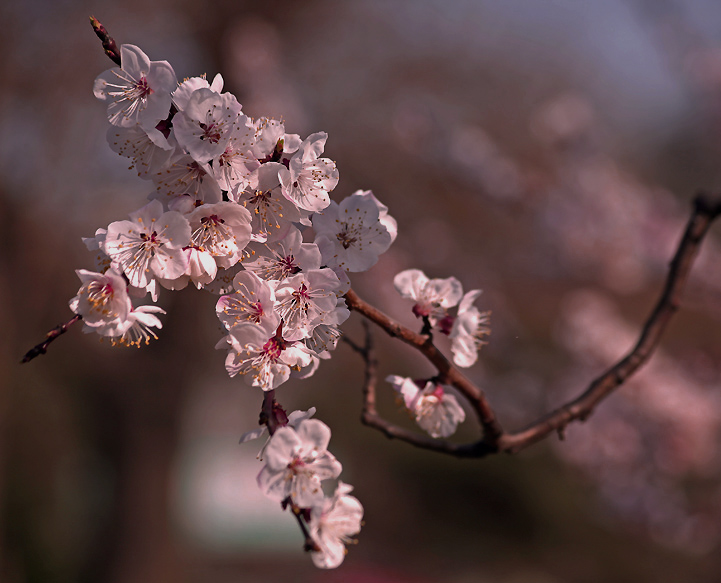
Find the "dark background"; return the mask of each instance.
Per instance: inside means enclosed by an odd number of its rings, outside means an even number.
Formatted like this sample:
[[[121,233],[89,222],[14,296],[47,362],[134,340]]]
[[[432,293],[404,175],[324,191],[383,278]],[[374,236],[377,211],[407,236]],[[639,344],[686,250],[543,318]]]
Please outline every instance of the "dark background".
[[[713,0],[472,0],[251,2],[227,1],[84,2],[35,0],[0,5],[0,72],[0,306],[0,581],[15,582],[425,582],[718,581],[721,576],[721,254],[717,225],[704,245],[679,312],[651,363],[585,422],[519,455],[476,461],[455,460],[389,441],[359,423],[362,362],[343,345],[310,381],[287,383],[277,393],[287,409],[315,407],[334,432],[331,447],[365,508],[365,527],[340,570],[319,572],[303,553],[295,521],[256,492],[258,443],[237,446],[239,434],[256,426],[260,392],[225,374],[212,295],[194,290],[161,294],[160,305],[167,310],[160,340],[141,350],[115,349],[74,328],[31,365],[18,366],[19,359],[48,329],[72,316],[66,304],[80,285],[72,270],[93,266],[81,239],[143,205],[149,189],[105,143],[105,107],[92,96],[93,78],[111,66],[87,22],[93,13],[119,42],[138,44],[154,60],[170,60],[179,78],[220,72],[248,115],[282,117],[291,133],[329,132],[326,153],[341,170],[336,201],[359,188],[373,190],[399,222],[399,239],[373,270],[351,278],[361,296],[408,324],[416,324],[390,283],[395,272],[416,266],[432,277],[457,276],[466,289],[484,288],[479,306],[493,311],[490,343],[468,375],[486,391],[506,428],[518,428],[577,392],[630,348],[658,293],[696,190],[721,191],[721,6]],[[382,374],[422,376],[430,370],[413,352],[379,336]],[[388,418],[404,424],[388,386],[381,386],[381,410]],[[458,439],[475,439],[478,431],[467,421]],[[357,340],[362,330],[355,315],[345,328]]]

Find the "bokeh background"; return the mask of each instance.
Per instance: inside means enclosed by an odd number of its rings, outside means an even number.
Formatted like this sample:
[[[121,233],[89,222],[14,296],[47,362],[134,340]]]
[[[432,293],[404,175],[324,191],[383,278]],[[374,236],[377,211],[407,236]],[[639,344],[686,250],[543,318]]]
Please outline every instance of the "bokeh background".
[[[323,0],[250,2],[26,0],[0,3],[0,362],[0,580],[4,582],[243,582],[456,583],[715,581],[721,579],[721,255],[719,225],[705,242],[679,312],[650,364],[585,422],[518,455],[463,462],[390,441],[360,424],[362,362],[343,344],[311,381],[289,382],[277,395],[288,409],[315,407],[334,432],[331,446],[366,510],[364,529],[341,569],[324,573],[313,568],[292,518],[257,493],[258,444],[237,445],[240,434],[256,426],[261,396],[225,374],[212,295],[192,289],[160,295],[166,312],[161,339],[143,350],[113,349],[74,328],[38,360],[21,367],[18,360],[48,329],[72,316],[66,304],[80,286],[73,269],[93,266],[81,239],[142,205],[149,188],[105,144],[105,107],[91,95],[93,78],[111,66],[87,22],[93,13],[118,41],[140,45],[153,60],[169,60],[180,77],[221,72],[249,115],[282,117],[291,133],[329,132],[326,155],[337,161],[341,177],[336,200],[360,188],[373,190],[399,222],[399,238],[374,269],[351,279],[360,295],[411,326],[414,318],[392,288],[392,275],[405,268],[419,267],[432,277],[458,276],[466,290],[482,287],[481,308],[492,310],[493,335],[469,376],[485,389],[506,428],[518,428],[577,392],[630,348],[655,299],[697,190],[721,191],[721,5],[715,0]],[[413,352],[378,335],[382,374],[421,376],[431,371]],[[399,424],[409,423],[394,403],[389,386],[381,386],[381,411]],[[362,330],[355,315],[345,329],[358,340]],[[467,422],[458,439],[475,439],[478,430]]]

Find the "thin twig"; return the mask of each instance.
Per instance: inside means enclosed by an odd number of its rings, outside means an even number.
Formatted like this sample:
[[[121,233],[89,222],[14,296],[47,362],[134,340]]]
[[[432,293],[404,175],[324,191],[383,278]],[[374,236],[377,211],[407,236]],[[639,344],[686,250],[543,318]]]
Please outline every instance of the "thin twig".
[[[275,390],[264,391],[264,396],[260,416],[260,423],[266,425],[271,436],[280,428],[288,424],[288,418],[284,409],[279,405],[275,399]],[[308,509],[299,507],[289,496],[281,502],[283,510],[289,507],[299,526],[304,538],[304,550],[318,552],[321,550],[310,534],[307,524],[311,518]]]
[[[42,342],[38,344],[27,352],[22,359],[20,363],[26,363],[40,355],[46,353],[49,345],[52,342],[67,331],[70,326],[82,319],[81,315],[76,315],[68,321],[55,327],[46,334],[46,339]]]
[[[363,391],[363,405],[361,417],[362,423],[379,430],[387,437],[400,439],[417,447],[460,457],[478,457],[481,451],[489,453],[494,449],[482,440],[471,444],[458,444],[442,439],[435,439],[403,428],[388,421],[379,415],[376,406],[377,368],[378,362],[375,353],[372,333],[367,320],[363,320],[365,331],[365,344],[361,346],[344,336],[344,341],[360,354],[365,364]]]
[[[119,50],[114,39],[109,34],[103,25],[94,17],[90,15],[90,22],[95,33],[101,41],[106,55],[115,63],[119,66],[121,66],[121,58]]]
[[[295,518],[304,536],[304,551],[309,552],[319,552],[322,550],[309,533],[307,524],[310,520],[310,514],[308,509],[299,507],[290,496],[282,501],[282,508],[290,507],[291,511]]]
[[[471,405],[475,412],[483,429],[483,441],[486,447],[492,450],[496,448],[499,438],[504,433],[495,415],[482,390],[477,387],[458,370],[448,360],[426,335],[419,334],[403,326],[376,308],[367,303],[359,297],[355,291],[351,289],[345,295],[346,302],[349,308],[358,312],[378,325],[391,336],[398,338],[421,352],[438,370],[440,382],[451,385],[460,391]]]

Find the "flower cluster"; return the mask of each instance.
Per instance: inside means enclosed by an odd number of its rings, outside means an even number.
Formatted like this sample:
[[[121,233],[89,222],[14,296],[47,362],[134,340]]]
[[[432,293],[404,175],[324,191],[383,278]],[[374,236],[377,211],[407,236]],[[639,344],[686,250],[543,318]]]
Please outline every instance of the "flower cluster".
[[[322,156],[328,135],[320,131],[305,138],[286,132],[283,122],[266,118],[250,119],[232,94],[223,91],[223,80],[219,75],[210,83],[203,77],[192,77],[179,84],[170,63],[150,60],[137,46],[121,46],[121,65],[102,74],[95,80],[94,95],[108,104],[108,141],[112,149],[128,159],[141,178],[152,183],[150,201],[125,220],[115,221],[84,242],[98,254],[97,271],[77,271],[83,285],[69,306],[82,317],[86,328],[121,344],[140,344],[154,337],[162,309],[150,306],[134,307],[130,299],[149,295],[155,303],[162,289],[177,290],[191,284],[221,295],[216,312],[227,333],[218,346],[227,350],[226,369],[231,376],[243,375],[249,384],[271,391],[293,375],[304,378],[313,374],[321,359],[328,358],[340,335],[339,327],[350,315],[342,297],[350,285],[347,273],[368,270],[395,239],[397,227],[387,208],[369,191],[358,191],[336,204],[329,197],[339,180],[335,162]]]
[[[96,78],[94,96],[107,103],[109,144],[149,184],[147,201],[126,219],[113,222],[83,241],[95,255],[95,271],[77,270],[82,285],[69,305],[85,328],[116,344],[140,346],[156,336],[163,310],[155,305],[162,290],[181,290],[190,284],[217,295],[216,314],[225,333],[216,346],[227,351],[225,366],[230,377],[238,375],[264,392],[264,427],[244,434],[241,442],[261,436],[266,428],[271,435],[259,454],[265,463],[256,480],[263,493],[292,511],[306,536],[306,547],[318,567],[333,568],[342,563],[347,545],[360,530],[363,511],[350,486],[339,480],[342,465],[327,449],[331,434],[327,424],[311,418],[316,409],[286,415],[273,397],[275,389],[292,377],[309,378],[337,346],[341,326],[350,314],[344,297],[350,290],[349,272],[366,271],[395,240],[398,225],[372,191],[358,191],[335,203],[330,196],[340,180],[335,162],[323,156],[327,135],[320,131],[305,138],[286,132],[283,121],[248,117],[234,95],[223,91],[223,78],[192,77],[179,83],[170,63],[150,60],[140,48],[124,44],[120,49],[120,65]],[[464,295],[457,279],[431,280],[416,269],[395,276],[397,290],[414,301],[413,312],[423,320],[427,334],[433,327],[450,336],[456,365],[471,366],[488,330],[487,315],[473,306],[478,289]],[[424,383],[394,376],[388,377],[421,427],[436,439],[450,436],[466,415],[449,389],[432,379]],[[137,300],[150,296],[151,304],[137,305]]]
[[[286,422],[273,433],[261,450],[260,456],[266,463],[257,477],[259,488],[269,497],[293,508],[294,513],[303,519],[308,526],[312,540],[312,558],[317,567],[334,568],[342,564],[346,551],[346,546],[360,530],[363,513],[362,504],[354,497],[349,495],[353,488],[337,479],[342,469],[341,465],[327,449],[331,435],[329,427],[321,421],[309,418],[315,413],[315,407],[305,411],[295,411],[286,416]],[[243,434],[241,443],[261,436],[266,432],[264,428]],[[330,497],[324,493],[323,483],[337,481],[334,492]]]
[[[453,277],[442,279],[430,279],[419,269],[410,269],[398,273],[394,279],[394,285],[403,298],[413,300],[412,313],[423,322],[423,332],[429,334],[435,329],[450,337],[454,364],[460,367],[471,367],[476,361],[479,348],[486,343],[484,339],[491,332],[488,323],[490,312],[481,312],[473,305],[482,290],[471,290],[464,295],[460,281]],[[436,379],[418,380],[390,374],[386,379],[396,391],[403,405],[421,428],[435,438],[445,438],[455,433],[458,424],[465,420],[465,413],[452,392],[452,388],[439,383]],[[449,310],[458,306],[455,315]]]
[[[485,337],[490,334],[489,320],[490,312],[481,312],[473,305],[482,290],[471,290],[464,295],[460,281],[453,277],[442,279],[430,279],[419,269],[410,269],[398,273],[394,279],[395,287],[402,297],[413,301],[412,313],[424,321],[424,328],[429,333],[433,328],[450,337],[452,344],[451,349],[455,365],[464,368],[472,366],[476,362],[478,350],[486,344]],[[457,307],[457,312],[454,316],[448,309]]]
[[[334,161],[322,156],[328,135],[320,131],[305,138],[286,132],[283,121],[248,117],[233,94],[223,91],[223,79],[218,75],[210,83],[203,75],[179,82],[170,63],[150,60],[140,48],[124,44],[120,49],[120,66],[103,73],[95,80],[94,96],[107,103],[109,144],[149,185],[148,201],[125,220],[114,221],[83,241],[96,257],[95,271],[77,270],[82,285],[69,306],[83,320],[85,332],[94,332],[116,344],[140,346],[156,336],[163,310],[155,305],[135,305],[138,299],[148,296],[156,303],[162,290],[179,290],[190,284],[219,295],[215,311],[225,332],[217,347],[227,350],[225,365],[230,376],[241,375],[251,385],[270,392],[292,376],[307,378],[315,372],[321,359],[328,359],[341,334],[339,327],[350,315],[343,296],[350,288],[348,273],[368,270],[394,241],[398,229],[387,208],[369,191],[357,191],[336,204],[330,197],[340,178]],[[315,564],[333,568],[343,561],[345,543],[359,531],[363,508],[341,481],[332,496],[325,496],[320,482],[337,479],[342,466],[327,450],[331,430],[320,421],[310,419],[313,411],[281,421],[262,452],[266,462],[257,480],[266,495],[298,510],[307,525]],[[261,434],[250,432],[245,440]]]

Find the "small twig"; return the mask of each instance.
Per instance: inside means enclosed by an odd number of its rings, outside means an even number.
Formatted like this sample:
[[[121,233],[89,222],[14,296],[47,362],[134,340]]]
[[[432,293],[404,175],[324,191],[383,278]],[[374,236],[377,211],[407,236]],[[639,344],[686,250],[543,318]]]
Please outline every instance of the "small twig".
[[[50,343],[66,332],[71,325],[81,320],[81,315],[76,315],[68,321],[55,327],[46,334],[46,339],[28,351],[21,360],[21,363],[26,363],[40,355],[45,354]]]
[[[311,536],[306,523],[310,520],[308,509],[300,508],[289,496],[281,502],[283,509],[290,507],[291,511],[295,518],[305,538],[304,545],[304,551],[309,552],[320,552],[321,549]]]
[[[363,424],[377,429],[389,438],[398,438],[417,447],[460,457],[478,457],[481,450],[490,453],[491,449],[482,441],[466,445],[457,444],[443,439],[435,439],[406,429],[391,423],[380,416],[377,411],[376,404],[377,370],[378,362],[375,354],[372,333],[367,320],[363,320],[365,331],[365,344],[361,346],[344,336],[344,341],[360,354],[365,364],[365,369],[363,391],[363,405],[361,419]]]
[[[260,423],[266,425],[271,436],[275,433],[278,428],[288,424],[288,418],[284,409],[279,405],[275,399],[275,390],[265,391],[260,416]],[[304,537],[304,551],[317,551],[321,550],[310,534],[306,523],[310,520],[309,510],[299,507],[289,496],[281,502],[283,510],[289,507],[299,526]]]
[[[102,42],[102,46],[107,56],[115,63],[119,66],[121,66],[121,58],[119,50],[114,39],[109,34],[103,25],[94,17],[90,15],[90,22],[95,33]]]
[[[503,431],[483,392],[477,387],[458,370],[448,360],[426,335],[419,334],[403,326],[376,308],[365,302],[351,289],[345,295],[346,302],[349,308],[358,312],[378,325],[392,337],[396,337],[418,350],[436,367],[443,382],[453,386],[460,391],[472,406],[483,429],[483,449],[495,450]]]

